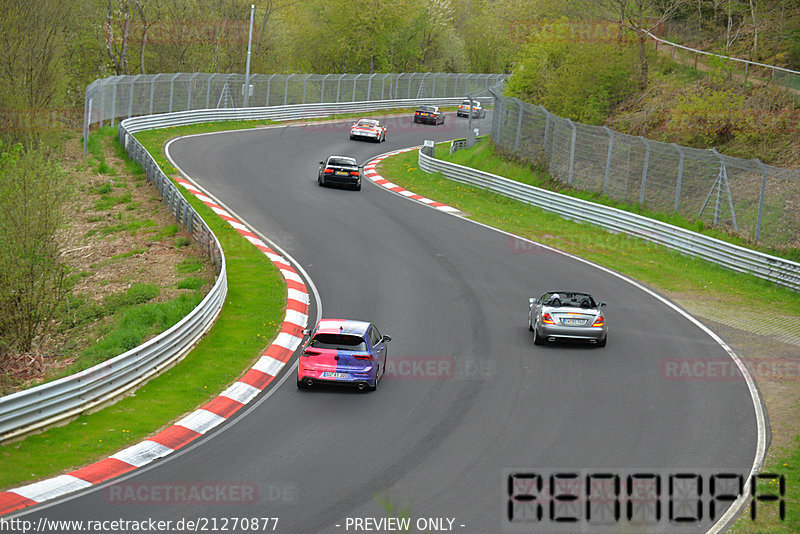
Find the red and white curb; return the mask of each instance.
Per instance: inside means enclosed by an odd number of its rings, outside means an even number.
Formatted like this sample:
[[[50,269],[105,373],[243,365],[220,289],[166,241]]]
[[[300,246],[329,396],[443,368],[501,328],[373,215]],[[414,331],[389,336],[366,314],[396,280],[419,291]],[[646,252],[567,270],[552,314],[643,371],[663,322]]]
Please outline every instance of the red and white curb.
[[[399,154],[419,149],[419,147],[412,147],[391,152],[384,154],[373,159],[364,166],[364,176],[373,182],[391,191],[439,210],[450,213],[460,213],[459,210],[450,206],[419,195],[405,189],[383,178],[376,170],[376,166],[385,158]]]
[[[12,512],[90,487],[148,464],[172,453],[219,425],[251,401],[272,382],[289,360],[302,341],[302,331],[308,324],[309,293],[305,284],[288,260],[273,250],[243,224],[187,180],[177,177],[177,182],[197,197],[267,256],[281,272],[288,288],[288,303],[280,333],[255,364],[236,382],[209,402],[162,431],[105,459],[65,474],[9,490],[0,493],[0,516]]]

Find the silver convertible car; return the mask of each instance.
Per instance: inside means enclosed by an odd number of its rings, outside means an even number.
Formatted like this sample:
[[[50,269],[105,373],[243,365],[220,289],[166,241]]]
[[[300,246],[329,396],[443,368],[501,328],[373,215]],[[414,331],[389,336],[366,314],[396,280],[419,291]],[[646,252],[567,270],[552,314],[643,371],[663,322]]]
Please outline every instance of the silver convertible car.
[[[603,302],[596,302],[590,294],[581,292],[563,291],[546,292],[539,299],[531,297],[529,301],[529,328],[534,334],[534,344],[543,346],[547,341],[566,340],[587,341],[602,347],[607,344],[607,327],[602,309],[607,305]]]

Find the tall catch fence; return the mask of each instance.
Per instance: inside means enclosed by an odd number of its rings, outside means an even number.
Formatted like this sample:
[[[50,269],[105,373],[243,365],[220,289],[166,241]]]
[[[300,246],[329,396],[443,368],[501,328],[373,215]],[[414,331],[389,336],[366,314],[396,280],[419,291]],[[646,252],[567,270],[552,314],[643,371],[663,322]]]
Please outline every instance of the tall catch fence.
[[[465,97],[470,94],[484,93],[503,78],[501,74],[436,73],[377,73],[373,74],[295,74],[249,75],[248,107],[262,107],[300,104],[352,102],[386,100]],[[88,138],[89,129],[94,123],[103,126],[107,121],[112,127],[117,119],[181,111],[244,107],[245,74],[193,73],[174,73],[149,75],[113,76],[95,81],[87,87],[85,94],[83,129],[84,141]]]
[[[800,171],[769,166],[756,159],[745,159],[726,156],[713,149],[695,149],[616,132],[606,127],[585,125],[552,114],[543,107],[501,95],[491,89],[496,101],[491,136],[500,151],[520,159],[542,164],[552,177],[570,186],[603,194],[617,201],[645,206],[648,210],[682,215],[692,220],[701,220],[766,245],[778,247],[800,246]]]

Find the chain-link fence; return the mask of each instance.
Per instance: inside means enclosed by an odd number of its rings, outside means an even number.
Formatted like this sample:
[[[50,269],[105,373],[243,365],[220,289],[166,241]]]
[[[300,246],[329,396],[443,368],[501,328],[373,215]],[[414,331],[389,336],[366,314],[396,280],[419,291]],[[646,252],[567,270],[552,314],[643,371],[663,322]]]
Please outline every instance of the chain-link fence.
[[[249,81],[248,107],[399,99],[459,97],[483,92],[503,78],[502,74],[414,73],[377,73],[373,74],[295,74],[251,75]],[[113,76],[95,81],[86,88],[83,133],[86,140],[91,125],[109,122],[113,126],[116,119],[135,116],[188,110],[243,107],[244,102],[245,76],[241,74],[177,73],[165,74],[125,76]]]
[[[597,192],[621,202],[643,205],[650,210],[681,215],[694,220],[699,219],[771,246],[800,246],[800,171],[769,166],[758,161],[725,156],[713,149],[705,150],[689,148],[616,132],[606,127],[584,125],[556,116],[542,107],[496,94],[492,136],[497,147],[506,154],[543,165],[553,178],[580,189]]]
[[[657,51],[659,46],[666,47],[670,52],[672,59],[685,64],[690,64],[693,60],[694,68],[698,68],[698,61],[703,55],[704,59],[714,58],[719,59],[728,71],[729,76],[740,75],[745,83],[749,77],[759,78],[763,81],[768,81],[785,87],[797,93],[800,89],[800,72],[777,66],[704,51],[685,46],[666,40],[646,31],[645,33],[653,40]],[[800,99],[800,94],[795,97]]]

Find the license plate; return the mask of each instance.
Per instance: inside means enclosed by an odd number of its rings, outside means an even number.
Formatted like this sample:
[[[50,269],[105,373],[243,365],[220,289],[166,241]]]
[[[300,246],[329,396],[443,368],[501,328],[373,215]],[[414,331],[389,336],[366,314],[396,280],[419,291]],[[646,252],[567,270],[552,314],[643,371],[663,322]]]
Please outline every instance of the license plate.
[[[349,374],[342,372],[323,372],[322,375],[323,378],[346,379],[349,378]]]
[[[344,171],[336,171],[335,175],[348,175],[348,172]]]
[[[577,319],[564,319],[562,320],[565,325],[574,326],[581,326],[585,324],[585,320]]]

